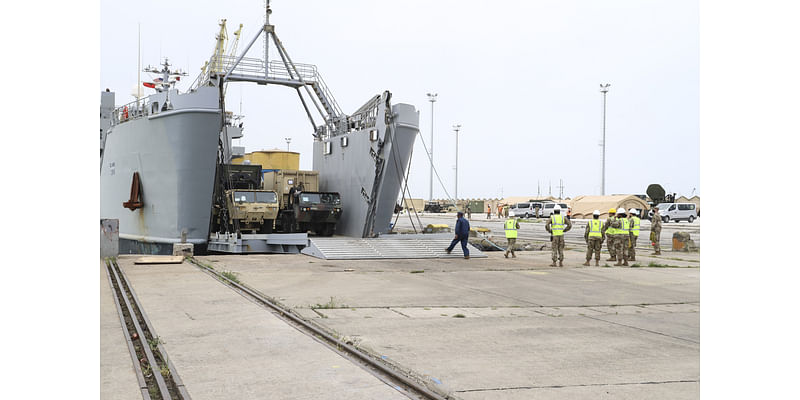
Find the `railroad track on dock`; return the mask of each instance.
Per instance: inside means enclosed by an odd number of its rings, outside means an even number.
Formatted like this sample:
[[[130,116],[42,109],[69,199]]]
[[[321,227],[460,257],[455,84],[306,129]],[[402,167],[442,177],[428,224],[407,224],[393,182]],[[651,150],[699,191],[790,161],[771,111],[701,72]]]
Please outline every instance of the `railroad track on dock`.
[[[359,349],[350,342],[340,340],[314,324],[295,314],[291,309],[287,308],[250,287],[234,280],[210,267],[190,257],[190,262],[208,274],[214,277],[247,298],[265,307],[275,315],[291,325],[367,371],[408,397],[414,399],[446,400],[451,398],[435,392],[394,366]]]
[[[130,283],[114,258],[105,259],[109,284],[113,291],[113,296],[123,330],[126,335],[126,340],[132,359],[143,399],[148,400],[187,400],[191,399],[174,366],[170,361],[159,337],[144,313],[139,301],[132,289]]]

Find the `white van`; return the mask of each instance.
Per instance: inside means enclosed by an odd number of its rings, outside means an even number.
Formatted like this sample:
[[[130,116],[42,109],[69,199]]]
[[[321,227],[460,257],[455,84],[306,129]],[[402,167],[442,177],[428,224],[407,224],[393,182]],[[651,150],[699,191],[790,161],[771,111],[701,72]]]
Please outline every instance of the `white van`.
[[[697,214],[696,205],[693,203],[662,203],[658,205],[660,215],[663,222],[667,223],[672,220],[677,223],[681,220],[685,220],[691,223],[697,218]],[[649,215],[651,219],[654,212],[650,211]]]
[[[543,208],[541,210],[540,216],[544,218],[549,217],[553,212],[553,210],[556,204],[560,204],[559,205],[561,209],[560,214],[566,216],[568,208],[565,203],[556,203],[548,202],[543,204]]]
[[[510,208],[509,213],[509,217],[515,217],[530,218],[536,216],[536,209],[542,207],[541,203],[537,202],[524,202],[520,203],[517,203]]]

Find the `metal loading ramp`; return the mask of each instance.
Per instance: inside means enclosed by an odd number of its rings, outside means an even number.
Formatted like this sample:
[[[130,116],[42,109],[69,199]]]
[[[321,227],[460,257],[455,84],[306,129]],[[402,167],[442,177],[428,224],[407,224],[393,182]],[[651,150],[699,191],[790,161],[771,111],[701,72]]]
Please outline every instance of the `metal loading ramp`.
[[[437,258],[460,258],[464,257],[459,243],[449,255],[444,250],[450,243],[453,237],[449,234],[441,235],[416,235],[387,235],[376,238],[366,238],[334,237],[330,238],[316,237],[309,238],[309,245],[303,249],[300,253],[319,258],[333,260],[362,259],[414,259]],[[487,258],[485,254],[473,246],[469,244],[470,258]]]

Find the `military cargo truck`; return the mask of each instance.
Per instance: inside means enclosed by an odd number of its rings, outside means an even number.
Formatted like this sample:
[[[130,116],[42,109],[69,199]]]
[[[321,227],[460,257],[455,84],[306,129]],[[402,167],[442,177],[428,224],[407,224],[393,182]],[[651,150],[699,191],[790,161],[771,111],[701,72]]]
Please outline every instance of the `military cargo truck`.
[[[342,212],[340,195],[335,192],[319,192],[319,173],[315,171],[291,170],[276,170],[263,172],[263,189],[275,191],[278,197],[279,205],[279,214],[276,221],[276,229],[287,233],[312,231],[319,235],[328,236],[333,234]]]
[[[274,225],[278,215],[278,202],[277,195],[274,191],[262,190],[253,190],[235,189],[225,191],[227,215],[227,225],[233,232],[242,233],[272,233]]]
[[[212,232],[249,233],[272,233],[278,213],[278,202],[277,195],[274,191],[261,189],[261,165],[239,165],[228,164],[217,166],[217,185],[215,185],[214,205],[212,223]]]

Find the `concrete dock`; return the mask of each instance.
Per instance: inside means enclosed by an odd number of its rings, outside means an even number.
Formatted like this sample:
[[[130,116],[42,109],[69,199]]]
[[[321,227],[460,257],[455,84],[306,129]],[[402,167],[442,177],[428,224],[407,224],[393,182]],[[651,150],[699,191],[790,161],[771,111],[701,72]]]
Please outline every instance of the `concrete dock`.
[[[638,399],[644,398],[699,399],[699,286],[699,254],[666,252],[655,258],[640,253],[635,267],[582,267],[584,249],[567,250],[565,268],[550,268],[550,251],[520,251],[517,259],[504,259],[501,252],[490,252],[488,259],[392,260],[330,261],[299,255],[216,255],[196,257],[216,270],[234,272],[238,279],[307,318],[453,397],[463,399],[591,398]],[[369,399],[404,398],[400,392],[292,327],[191,264],[135,266],[130,255],[119,260],[192,398],[358,398]],[[116,316],[102,312],[103,320]]]
[[[283,398],[288,399],[380,399],[405,398],[400,393],[360,368],[284,322],[265,309],[251,302],[191,264],[141,266],[132,264],[135,257],[121,257],[119,263],[129,278],[151,322],[155,328],[189,393],[194,400],[213,399]]]

